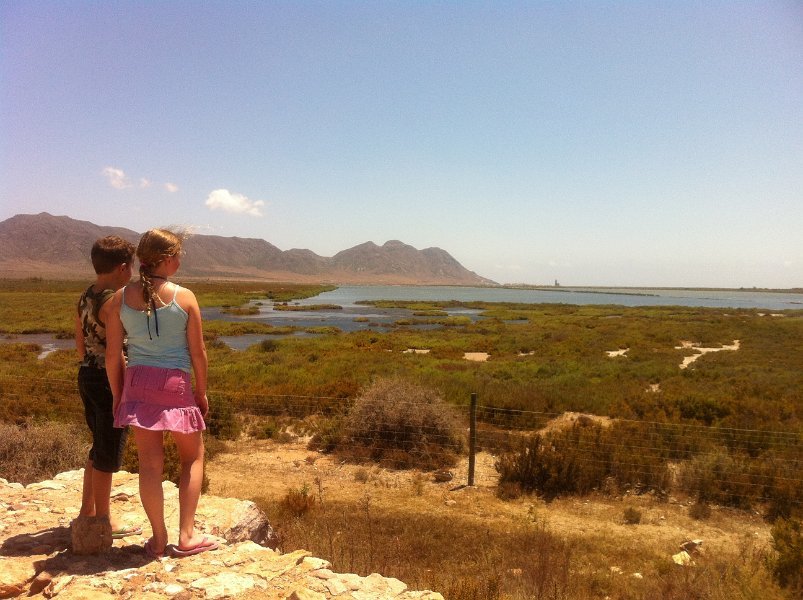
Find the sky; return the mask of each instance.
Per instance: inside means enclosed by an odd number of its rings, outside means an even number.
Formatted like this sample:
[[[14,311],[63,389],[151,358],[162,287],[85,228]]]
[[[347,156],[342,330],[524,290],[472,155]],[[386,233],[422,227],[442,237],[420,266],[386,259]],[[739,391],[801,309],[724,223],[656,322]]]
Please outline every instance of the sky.
[[[500,283],[620,286],[803,287],[803,2],[637,1],[317,1],[0,0],[0,218],[43,212],[139,231],[166,225],[186,226],[196,233],[264,239],[283,250],[305,247],[324,257],[368,241],[400,240],[417,248],[441,247],[468,269]]]

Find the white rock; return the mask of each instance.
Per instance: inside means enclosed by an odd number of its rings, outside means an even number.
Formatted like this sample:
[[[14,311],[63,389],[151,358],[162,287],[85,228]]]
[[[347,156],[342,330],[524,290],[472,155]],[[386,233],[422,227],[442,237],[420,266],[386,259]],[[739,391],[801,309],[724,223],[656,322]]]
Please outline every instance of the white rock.
[[[58,491],[67,489],[65,485],[54,481],[42,481],[44,482],[32,483],[25,487],[25,489],[38,491],[49,490]]]
[[[209,577],[204,577],[192,582],[190,587],[194,589],[203,590],[208,600],[213,600],[239,594],[254,587],[256,582],[251,576],[234,573],[219,573]]]
[[[337,596],[346,592],[349,588],[341,581],[339,579],[333,578],[334,579],[329,579],[324,582],[325,587],[332,596]]]

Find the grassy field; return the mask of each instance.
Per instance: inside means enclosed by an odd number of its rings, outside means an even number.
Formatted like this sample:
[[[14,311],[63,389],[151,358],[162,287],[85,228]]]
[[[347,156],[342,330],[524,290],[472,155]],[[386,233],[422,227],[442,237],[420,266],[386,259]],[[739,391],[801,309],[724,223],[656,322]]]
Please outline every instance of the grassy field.
[[[204,324],[210,358],[209,389],[215,420],[209,428],[221,438],[237,438],[212,461],[210,491],[239,493],[258,499],[284,535],[285,548],[303,546],[334,562],[338,570],[380,569],[415,586],[447,590],[447,598],[792,598],[771,580],[769,522],[779,516],[798,516],[803,505],[803,310],[768,314],[753,310],[666,307],[464,304],[483,311],[484,320],[443,322],[443,328],[417,330],[401,323],[388,333],[321,330],[319,337],[269,339],[244,351],[234,351],[216,339],[241,333],[279,333],[263,324],[211,321]],[[400,488],[385,466],[366,462],[348,467],[350,485],[330,484],[329,492],[320,491],[313,472],[298,480],[264,466],[264,478],[279,477],[279,487],[270,496],[224,484],[226,470],[214,466],[227,456],[237,457],[227,468],[250,456],[254,439],[295,440],[329,437],[334,447],[352,401],[377,378],[399,378],[433,390],[464,417],[471,393],[479,395],[480,442],[496,478],[471,501],[466,514],[443,510],[443,502],[450,498],[430,484],[430,474],[417,470],[399,472]],[[0,344],[0,420],[28,431],[52,421],[80,422],[81,406],[74,385],[77,366],[73,351],[54,352],[40,361],[40,348],[31,344]],[[47,281],[0,282],[0,333],[49,332],[69,336],[75,300],[85,285]],[[676,569],[666,554],[682,540],[661,541],[661,552],[652,551],[646,525],[660,525],[659,513],[683,520],[690,535],[694,530],[689,512],[697,506],[700,527],[714,537],[717,527],[742,533],[691,570]],[[250,300],[308,297],[322,288],[247,283],[188,282],[204,306],[238,307]],[[609,418],[612,426],[593,422],[532,436],[568,411]],[[443,318],[444,303],[393,303],[412,312],[407,323]],[[644,462],[647,453],[656,478],[619,467]],[[0,476],[7,477],[15,446],[0,451]],[[302,449],[301,466],[335,456]],[[645,517],[623,530],[624,508],[631,508]],[[553,508],[579,502],[590,509],[568,511],[568,517]],[[612,575],[611,566],[640,573],[644,579]],[[466,353],[488,353],[486,363],[465,360]],[[332,486],[352,489],[352,494],[333,494]],[[556,525],[574,519],[577,528]]]

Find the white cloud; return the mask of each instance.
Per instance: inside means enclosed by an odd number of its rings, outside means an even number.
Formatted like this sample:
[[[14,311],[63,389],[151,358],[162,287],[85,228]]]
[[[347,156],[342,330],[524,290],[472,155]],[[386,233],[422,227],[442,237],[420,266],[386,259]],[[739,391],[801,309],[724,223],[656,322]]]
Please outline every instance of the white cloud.
[[[205,204],[211,210],[221,210],[225,212],[239,213],[243,213],[255,216],[262,216],[261,208],[265,203],[260,200],[252,200],[241,194],[233,193],[225,189],[218,189],[211,192],[208,197]]]
[[[136,187],[140,189],[147,189],[151,188],[155,185],[154,181],[146,177],[139,177],[136,182],[121,169],[116,167],[108,166],[103,169],[102,173],[111,187],[120,190]],[[175,193],[179,191],[179,186],[171,182],[161,184],[168,193]]]
[[[103,169],[103,175],[107,178],[110,185],[114,188],[120,190],[132,187],[131,181],[125,174],[123,170],[113,167],[107,167]]]

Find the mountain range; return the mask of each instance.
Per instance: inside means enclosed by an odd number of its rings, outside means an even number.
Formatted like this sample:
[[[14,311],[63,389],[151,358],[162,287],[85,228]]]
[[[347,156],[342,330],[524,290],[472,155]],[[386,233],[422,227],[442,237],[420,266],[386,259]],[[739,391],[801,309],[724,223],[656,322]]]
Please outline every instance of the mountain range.
[[[306,249],[281,250],[264,239],[216,236],[195,234],[184,243],[185,256],[182,260],[181,275],[192,278],[251,279],[291,282],[349,284],[462,285],[496,285],[493,281],[480,276],[464,267],[447,252],[436,247],[419,250],[398,240],[388,241],[380,246],[370,241],[342,251],[331,257],[324,257]],[[117,235],[136,244],[141,234],[129,229],[98,225],[64,216],[55,216],[45,212],[37,214],[18,214],[0,223],[0,277],[11,278],[37,277],[71,279],[92,277],[93,273],[88,251],[96,239],[108,235]]]

